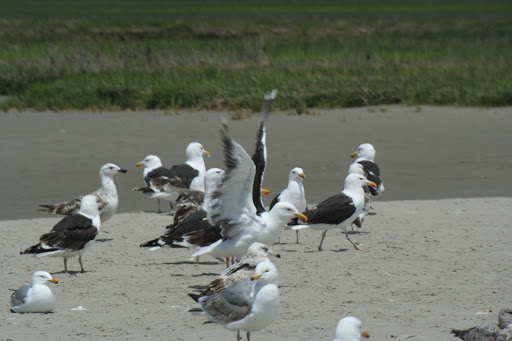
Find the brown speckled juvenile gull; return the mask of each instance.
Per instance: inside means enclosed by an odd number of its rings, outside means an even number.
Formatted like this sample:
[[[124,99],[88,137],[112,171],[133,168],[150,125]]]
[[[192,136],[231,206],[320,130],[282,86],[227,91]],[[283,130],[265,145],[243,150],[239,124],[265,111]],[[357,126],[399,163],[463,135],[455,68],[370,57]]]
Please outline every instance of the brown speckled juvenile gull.
[[[127,171],[112,163],[107,163],[101,167],[99,173],[100,174],[101,186],[94,192],[90,194],[96,198],[101,219],[104,222],[112,218],[117,211],[119,202],[117,191],[113,178],[117,173],[126,173]],[[80,196],[70,201],[53,204],[46,204],[39,206],[48,209],[48,213],[56,214],[69,215],[77,213],[79,210],[83,196]]]

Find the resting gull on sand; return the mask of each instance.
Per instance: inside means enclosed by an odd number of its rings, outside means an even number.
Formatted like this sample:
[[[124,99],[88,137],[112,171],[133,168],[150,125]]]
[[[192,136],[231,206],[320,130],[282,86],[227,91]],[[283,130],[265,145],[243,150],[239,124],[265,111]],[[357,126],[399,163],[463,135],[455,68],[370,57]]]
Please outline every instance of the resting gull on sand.
[[[369,333],[363,330],[361,321],[355,317],[351,316],[342,318],[338,323],[335,334],[335,338],[334,341],[360,341],[361,337],[365,338],[369,338]]]
[[[113,178],[117,173],[126,173],[127,171],[112,163],[107,163],[100,168],[99,175],[100,173],[101,186],[95,192],[91,193],[96,199],[102,223],[113,217],[117,210],[119,205],[117,190]],[[38,205],[41,207],[48,209],[48,213],[67,215],[76,214],[79,210],[83,196],[80,196],[70,201],[53,204]]]
[[[264,328],[273,323],[280,311],[280,299],[278,285],[278,273],[276,267],[268,260],[257,265],[255,271],[250,280],[247,280],[226,288],[221,293],[214,295],[210,295],[199,298],[199,302],[206,313],[215,321],[223,325],[226,329],[237,331],[237,341],[241,341],[240,330],[247,331],[247,340],[250,341],[250,333]]]
[[[154,155],[149,155],[142,161],[136,164],[138,167],[144,165],[144,169],[143,176],[146,187],[137,187],[132,190],[142,192],[151,198],[169,200],[173,209],[174,203],[180,193],[186,190],[195,190],[204,192],[204,175],[206,170],[203,156],[210,156],[210,153],[206,151],[200,143],[196,142],[191,142],[186,149],[186,162],[180,165],[176,165],[169,169],[162,167],[162,163],[158,157]]]
[[[52,277],[50,273],[43,271],[37,271],[33,274],[31,284],[25,284],[13,293],[11,297],[11,311],[18,313],[48,313],[54,310],[55,304],[55,299],[51,289],[47,286],[48,282],[57,284],[58,280]]]
[[[82,198],[79,212],[65,217],[53,227],[50,232],[42,235],[39,243],[32,246],[19,254],[34,254],[38,257],[44,256],[63,257],[64,261],[64,272],[68,273],[67,266],[67,259],[74,256],[78,256],[78,260],[81,268],[81,273],[85,272],[82,263],[81,257],[85,250],[92,245],[99,233],[101,223],[96,198],[92,195],[87,195]]]
[[[500,310],[498,318],[498,323],[491,323],[482,325],[464,330],[457,330],[453,329],[452,332],[457,337],[466,341],[512,341],[512,308],[506,308]]]
[[[268,255],[272,255],[278,258],[282,257],[278,253],[273,251],[265,244],[254,242],[249,248],[247,252],[247,258],[244,260],[234,264],[229,267],[222,272],[219,277],[210,283],[207,289],[206,289],[199,294],[189,294],[189,296],[197,302],[200,297],[217,294],[227,287],[231,286],[248,279],[255,273],[255,269],[257,265],[265,261],[269,261]]]
[[[346,177],[343,191],[336,195],[330,197],[321,202],[317,205],[303,214],[307,217],[307,225],[298,225],[292,226],[292,229],[310,228],[315,229],[324,230],[320,244],[318,248],[322,252],[322,245],[328,229],[334,228],[340,224],[343,228],[347,239],[357,250],[366,251],[358,246],[348,237],[347,226],[355,220],[363,208],[364,204],[364,193],[363,186],[367,185],[371,187],[376,187],[376,184],[368,180],[362,175],[352,173]],[[324,226],[326,224],[331,226]]]

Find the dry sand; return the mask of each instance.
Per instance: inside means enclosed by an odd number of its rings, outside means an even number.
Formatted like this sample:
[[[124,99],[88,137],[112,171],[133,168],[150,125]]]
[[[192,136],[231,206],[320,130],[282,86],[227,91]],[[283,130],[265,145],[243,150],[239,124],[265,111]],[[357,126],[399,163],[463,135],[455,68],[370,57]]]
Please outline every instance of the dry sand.
[[[378,162],[383,169],[386,191],[374,205],[375,212],[351,238],[371,251],[366,253],[354,250],[338,230],[329,232],[322,252],[317,251],[321,232],[302,231],[300,244],[294,244],[295,234],[285,230],[281,243],[272,247],[283,256],[274,260],[280,274],[281,313],[273,325],[252,335],[254,340],[332,340],[337,321],[343,316],[352,315],[359,317],[374,340],[456,340],[448,331],[496,321],[499,308],[511,305],[511,199],[506,181],[512,161],[510,146],[512,115],[510,108],[496,109],[386,107],[324,112],[314,116],[273,115],[269,124],[269,165],[264,184],[276,193],[285,186],[287,172],[293,165],[303,166],[307,175],[305,184],[309,202],[315,202],[340,190],[350,160],[348,156],[360,142],[370,141],[376,145]],[[80,339],[87,340],[235,340],[235,333],[214,324],[205,324],[205,316],[188,314],[185,309],[194,303],[187,295],[210,282],[225,267],[211,258],[203,257],[200,264],[187,260],[193,251],[185,249],[165,249],[151,252],[136,245],[160,235],[173,217],[152,212],[157,204],[139,197],[129,189],[140,184],[141,171],[131,167],[149,153],[162,154],[163,159],[182,161],[185,143],[199,139],[214,155],[206,167],[223,166],[216,130],[219,113],[197,113],[181,115],[154,112],[100,114],[82,113],[13,113],[0,115],[1,156],[3,167],[0,177],[2,190],[0,251],[2,260],[4,309],[0,309],[0,340]],[[117,177],[122,212],[104,224],[99,239],[83,256],[86,273],[62,274],[63,263],[60,258],[21,256],[18,252],[33,244],[61,218],[34,211],[38,203],[64,200],[96,188],[98,184],[97,170],[104,162],[113,162],[134,171]],[[52,288],[57,298],[57,307],[53,314],[14,314],[9,312],[9,288],[16,289],[38,269],[50,271],[60,282]],[[229,123],[234,137],[252,151],[256,119]],[[70,270],[79,270],[75,257],[69,263]],[[147,136],[154,129],[156,137]],[[96,124],[100,132],[92,132]]]
[[[332,340],[338,319],[349,314],[359,317],[374,340],[455,340],[449,330],[497,321],[498,309],[510,305],[512,269],[510,263],[512,236],[511,215],[512,199],[452,199],[421,201],[375,202],[377,215],[368,217],[364,227],[351,237],[370,252],[355,251],[338,230],[328,232],[323,252],[317,251],[321,231],[301,232],[302,242],[295,245],[295,233],[286,230],[282,236],[283,244],[272,246],[283,258],[274,260],[280,275],[281,312],[274,324],[261,331],[253,333],[253,340]],[[195,304],[187,295],[210,282],[225,267],[212,258],[203,257],[200,264],[188,260],[193,250],[183,249],[163,249],[152,252],[136,246],[140,243],[159,236],[172,218],[164,214],[148,213],[126,213],[117,215],[107,222],[98,242],[85,253],[83,259],[87,274],[62,274],[63,263],[60,258],[38,258],[17,254],[21,250],[31,245],[56,222],[58,218],[46,218],[0,222],[2,234],[0,246],[4,279],[2,286],[4,308],[0,310],[0,328],[2,336],[14,340],[96,340],[101,339],[124,340],[235,340],[235,333],[214,324],[205,324],[206,316],[187,314],[186,308]],[[52,289],[58,300],[54,314],[12,314],[8,308],[9,288],[17,288],[37,269],[50,270],[59,281]],[[68,264],[70,270],[80,270],[75,257]],[[494,311],[486,315],[475,315],[490,310]],[[81,305],[85,310],[72,310]]]

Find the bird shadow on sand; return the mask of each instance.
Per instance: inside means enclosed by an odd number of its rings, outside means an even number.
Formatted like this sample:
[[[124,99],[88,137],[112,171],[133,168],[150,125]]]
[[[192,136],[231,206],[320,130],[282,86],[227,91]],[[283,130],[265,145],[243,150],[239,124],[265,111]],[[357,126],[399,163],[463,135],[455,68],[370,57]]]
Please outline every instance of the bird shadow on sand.
[[[82,273],[81,271],[69,271],[69,269],[66,273],[64,270],[62,270],[57,272],[52,272],[53,275],[58,275],[62,274],[67,275],[71,275],[75,276],[80,274],[84,274],[90,271],[86,271]]]
[[[104,238],[100,239],[96,239],[96,242],[108,242],[113,241],[113,238]]]
[[[354,235],[361,234],[368,234],[372,232],[366,231],[359,231],[355,230],[353,231],[348,231],[348,234]]]
[[[218,273],[211,273],[213,272],[208,273],[204,272],[205,273],[191,275],[192,277],[196,277],[211,276],[217,276],[220,274]]]
[[[202,285],[192,285],[188,286],[190,289],[194,289],[194,290],[202,292],[204,290],[208,288],[208,286]]]
[[[186,261],[170,262],[160,263],[163,265],[179,265],[190,264],[209,265],[217,265],[221,264],[222,265],[224,263],[216,262],[197,262],[194,260],[189,260],[191,261]]]
[[[341,252],[345,252],[349,250],[348,248],[342,248],[338,250],[332,250],[332,251],[337,253]]]

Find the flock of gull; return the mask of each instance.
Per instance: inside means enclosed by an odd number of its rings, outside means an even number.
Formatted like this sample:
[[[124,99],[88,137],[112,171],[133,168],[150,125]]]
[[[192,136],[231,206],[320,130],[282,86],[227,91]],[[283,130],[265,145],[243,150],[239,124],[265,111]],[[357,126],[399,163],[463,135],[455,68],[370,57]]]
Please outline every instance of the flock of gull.
[[[262,187],[267,156],[266,139],[266,122],[277,91],[265,95],[258,129],[255,150],[251,157],[240,144],[231,138],[226,120],[222,120],[219,128],[226,169],[213,168],[206,170],[204,157],[210,155],[199,142],[190,143],[186,149],[186,162],[166,169],[157,155],[149,155],[135,165],[144,167],[143,174],[144,186],[132,189],[158,201],[158,211],[161,212],[160,200],[169,201],[174,214],[173,223],[167,226],[161,236],[139,245],[153,250],[165,247],[187,247],[195,250],[191,257],[210,255],[226,263],[227,268],[199,294],[188,294],[198,305],[189,311],[200,311],[208,315],[210,319],[237,333],[237,340],[241,340],[240,331],[246,331],[248,341],[251,333],[271,325],[280,311],[280,298],[278,284],[278,271],[268,256],[281,257],[268,246],[278,241],[284,228],[295,230],[299,241],[299,230],[307,228],[323,231],[318,248],[320,252],[328,230],[342,227],[347,239],[356,250],[366,251],[350,239],[347,227],[355,225],[361,227],[371,207],[372,199],[384,191],[379,168],[375,162],[375,148],[369,143],[361,144],[352,156],[356,161],[349,167],[343,190],[312,207],[308,207],[303,182],[305,174],[302,168],[296,167],[290,170],[287,187],[275,197],[267,211],[263,204],[261,195],[270,193]],[[62,257],[64,261],[64,272],[68,273],[67,259],[78,255],[81,272],[85,272],[82,262],[82,254],[97,238],[102,224],[112,218],[118,207],[118,198],[113,176],[127,171],[109,162],[100,168],[101,186],[93,193],[78,197],[70,201],[39,206],[50,213],[65,215],[48,233],[41,235],[38,242],[19,253],[40,256]],[[47,283],[58,283],[47,271],[37,271],[33,275],[31,284],[24,285],[11,295],[11,311],[20,313],[35,312],[52,312],[55,306],[55,299]],[[352,341],[370,337],[357,318],[350,316],[340,320],[336,329],[335,340]]]

